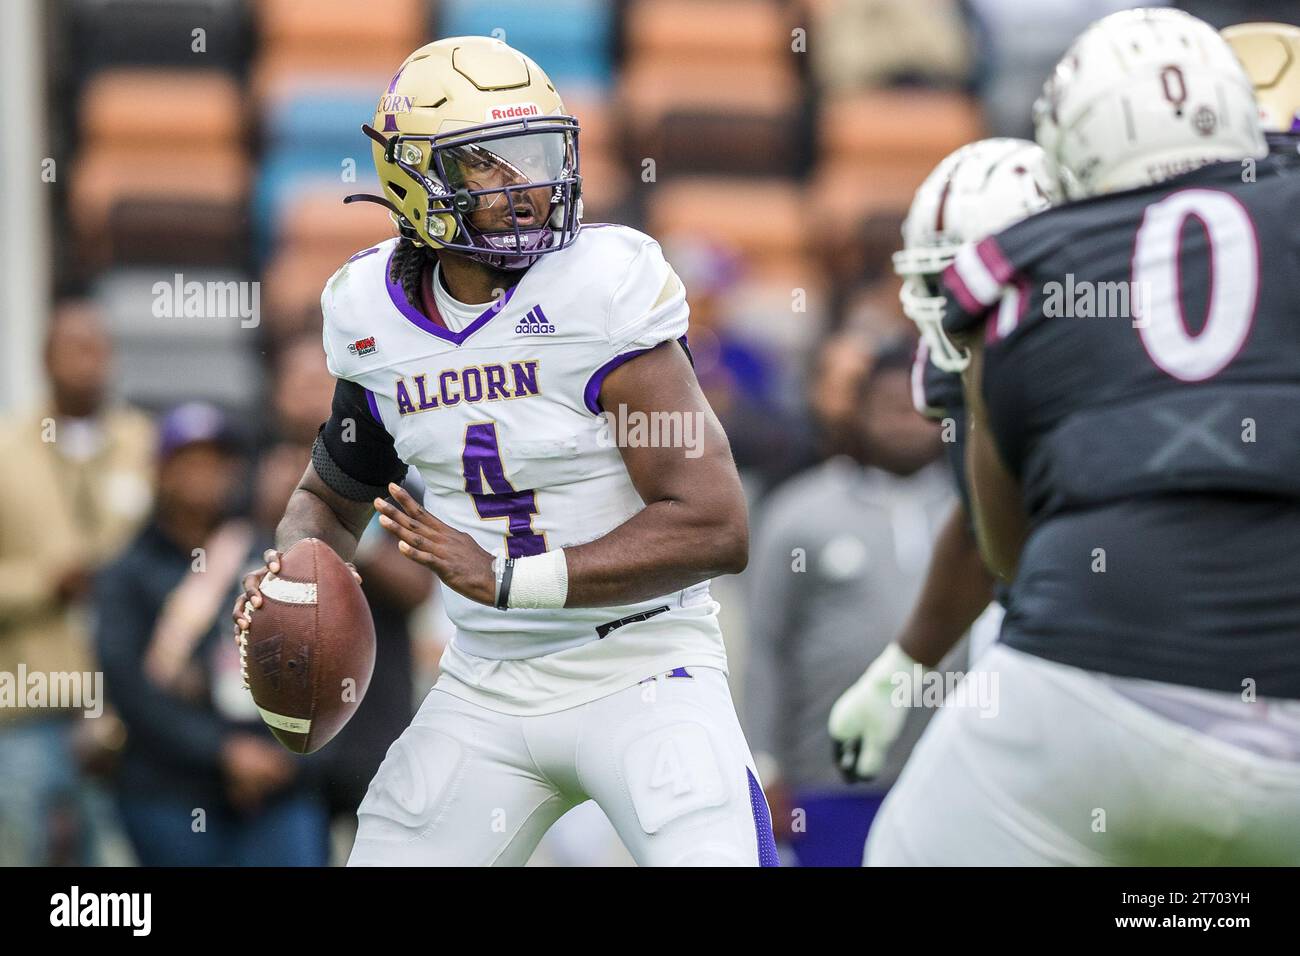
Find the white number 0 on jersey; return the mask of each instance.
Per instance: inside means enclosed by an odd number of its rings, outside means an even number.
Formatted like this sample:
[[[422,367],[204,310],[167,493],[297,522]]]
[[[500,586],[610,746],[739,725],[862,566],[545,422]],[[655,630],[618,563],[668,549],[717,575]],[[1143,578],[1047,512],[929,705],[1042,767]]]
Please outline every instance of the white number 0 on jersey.
[[[1162,371],[1183,381],[1196,382],[1211,378],[1235,358],[1249,336],[1255,315],[1259,283],[1259,247],[1254,223],[1245,208],[1227,192],[1204,189],[1190,189],[1176,192],[1147,208],[1136,236],[1133,260],[1133,280],[1140,321],[1136,323],[1149,356]],[[1209,303],[1204,325],[1199,333],[1190,333],[1181,304],[1181,234],[1188,217],[1196,217],[1206,231],[1209,249]]]

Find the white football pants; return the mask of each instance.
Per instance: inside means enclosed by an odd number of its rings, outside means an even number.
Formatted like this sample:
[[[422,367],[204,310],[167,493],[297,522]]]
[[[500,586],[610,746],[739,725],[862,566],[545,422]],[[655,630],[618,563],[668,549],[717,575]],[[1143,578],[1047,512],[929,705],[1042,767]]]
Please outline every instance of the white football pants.
[[[570,808],[591,799],[604,811],[638,864],[648,866],[777,864],[768,809],[722,671],[692,666],[687,677],[664,675],[585,704],[552,714],[520,716],[502,714],[433,688],[409,727],[391,747],[358,810],[359,828],[348,865],[524,865],[547,829]]]
[[[1105,678],[996,644],[975,667],[998,675],[996,716],[984,717],[978,707],[944,706],[929,725],[872,826],[865,850],[866,865],[1300,865],[1300,761],[1265,756],[1169,719],[1116,691]],[[1241,705],[1260,708],[1261,717],[1300,705],[1281,701]]]

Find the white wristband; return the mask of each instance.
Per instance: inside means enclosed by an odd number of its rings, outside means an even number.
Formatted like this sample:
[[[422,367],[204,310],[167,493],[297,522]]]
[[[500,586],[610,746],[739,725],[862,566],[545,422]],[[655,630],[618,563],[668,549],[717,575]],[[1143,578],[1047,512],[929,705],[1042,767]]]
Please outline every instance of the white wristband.
[[[567,599],[568,580],[567,561],[562,548],[515,560],[512,580],[508,597],[508,607],[513,608],[563,608]]]

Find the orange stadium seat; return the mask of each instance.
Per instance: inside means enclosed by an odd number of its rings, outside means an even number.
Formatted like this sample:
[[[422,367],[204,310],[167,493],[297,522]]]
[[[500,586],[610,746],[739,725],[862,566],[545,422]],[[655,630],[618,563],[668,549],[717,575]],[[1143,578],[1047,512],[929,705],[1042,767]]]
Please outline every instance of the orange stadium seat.
[[[622,132],[608,98],[581,90],[572,95],[564,94],[565,109],[578,118],[581,128],[580,139],[585,217],[587,221],[600,221],[615,214],[628,195],[630,166],[621,160]]]
[[[310,188],[294,200],[294,215],[283,219],[276,244],[296,253],[333,255],[340,264],[354,253],[391,237],[395,233],[387,210],[373,203],[355,203],[344,207],[340,196],[349,191],[325,187]]]
[[[82,269],[126,262],[189,261],[199,263],[225,263],[246,248],[245,206],[249,176],[241,93],[234,79],[223,71],[125,68],[103,71],[90,79],[84,89],[79,112],[81,136],[69,193],[69,215]]]
[[[629,59],[652,58],[683,63],[693,61],[733,66],[764,64],[788,55],[791,50],[791,29],[796,25],[785,4],[772,0],[634,0],[627,10],[624,31],[628,41]]]
[[[427,4],[421,0],[283,0],[256,0],[255,17],[262,44],[283,51],[290,48],[326,51],[333,47],[350,45],[353,50],[403,46],[407,52],[416,47],[427,30]]]
[[[789,181],[780,179],[748,179],[718,176],[684,178],[656,184],[650,189],[647,208],[647,232],[664,241],[676,233],[717,243],[739,254],[750,267],[757,272],[782,271],[803,260],[808,249],[812,223],[805,211],[801,188]]]
[[[159,261],[159,251],[166,261],[227,262],[245,247],[247,227],[244,211],[250,172],[247,158],[237,148],[211,149],[178,156],[161,143],[158,148],[87,150],[75,160],[69,195],[69,215],[80,261],[84,269],[129,261]]]
[[[817,239],[821,257],[830,262],[837,281],[851,281],[873,265],[876,254],[862,240],[864,230],[873,231],[882,221],[891,225],[902,220],[915,190],[934,166],[952,150],[983,135],[981,116],[969,98],[956,93],[919,89],[890,89],[835,95],[824,100],[818,119],[819,162],[809,182],[809,204],[820,226]]]
[[[393,47],[354,51],[341,63],[331,63],[308,51],[295,51],[284,53],[266,51],[256,59],[250,69],[248,87],[252,107],[260,116],[266,112],[267,104],[277,98],[285,98],[338,88],[353,88],[362,87],[373,90],[376,102],[390,80],[393,72],[411,50]]]
[[[82,94],[80,110],[82,142],[89,148],[97,149],[124,144],[155,144],[159,150],[203,151],[241,142],[245,133],[242,94],[236,79],[225,71],[205,69],[168,69],[120,68],[98,72],[87,83]]]
[[[426,4],[420,0],[369,0],[363,4],[350,0],[259,0],[256,11],[260,39],[258,54],[250,70],[249,88],[254,103],[260,112],[269,98],[343,87],[373,88],[376,98],[406,56],[427,38]]]
[[[653,157],[663,176],[684,172],[718,172],[760,175],[790,175],[796,170],[800,147],[797,133],[801,91],[787,68],[779,64],[740,73],[702,64],[680,66],[666,61],[644,62],[627,70],[620,88],[621,111],[626,123],[628,157],[638,162]]]
[[[791,52],[787,5],[769,0],[633,0],[625,19],[627,57],[620,84],[620,100],[629,130],[629,158],[654,158],[666,175],[682,172],[735,173],[763,176],[791,175],[797,172],[801,151],[797,136],[798,108],[802,95],[795,57]]]
[[[979,111],[971,99],[961,94],[926,89],[890,89],[835,95],[824,100],[819,114],[817,139],[823,161],[849,160],[862,166],[885,165],[912,162],[924,167],[922,175],[952,150],[983,135],[983,126]]]

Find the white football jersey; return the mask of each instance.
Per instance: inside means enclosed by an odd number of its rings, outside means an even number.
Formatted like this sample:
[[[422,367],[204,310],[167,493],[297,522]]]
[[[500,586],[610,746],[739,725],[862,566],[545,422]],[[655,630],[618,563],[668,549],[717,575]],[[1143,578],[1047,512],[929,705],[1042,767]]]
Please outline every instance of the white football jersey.
[[[330,279],[323,293],[324,343],[330,373],[367,389],[373,414],[393,438],[398,456],[419,471],[427,488],[423,505],[442,521],[471,535],[486,551],[519,557],[591,541],[608,533],[644,507],[599,412],[598,395],[605,374],[635,354],[686,335],[689,313],[684,289],[653,239],[626,226],[585,225],[571,247],[539,258],[514,287],[456,332],[430,320],[389,277],[396,238],[356,254]],[[624,666],[643,656],[646,666],[657,666],[669,644],[645,639],[676,624],[675,633],[691,635],[680,651],[698,647],[694,662],[720,665],[721,637],[707,581],[686,589],[637,603],[612,607],[500,611],[442,588],[447,613],[457,630],[446,663],[461,659],[461,671],[506,668],[508,662],[559,654],[549,662],[578,677],[607,656]],[[651,618],[608,629],[610,623],[657,611]],[[622,648],[576,650],[597,641]],[[571,657],[581,667],[562,666]]]

